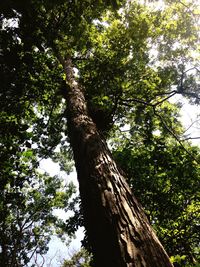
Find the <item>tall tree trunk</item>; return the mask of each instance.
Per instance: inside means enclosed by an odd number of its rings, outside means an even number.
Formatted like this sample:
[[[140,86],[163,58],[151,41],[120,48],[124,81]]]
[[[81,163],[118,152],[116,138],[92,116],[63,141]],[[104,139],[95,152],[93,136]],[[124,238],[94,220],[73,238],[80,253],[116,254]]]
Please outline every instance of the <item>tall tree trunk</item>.
[[[71,145],[73,150],[79,185],[84,217],[85,225],[88,235],[89,241],[92,247],[96,267],[172,267],[170,260],[151,227],[144,213],[142,208],[133,195],[124,177],[117,167],[114,161],[106,143],[88,114],[86,102],[82,89],[76,82],[73,75],[73,67],[69,57],[65,62],[62,60],[66,72],[67,92],[67,110],[68,128]]]

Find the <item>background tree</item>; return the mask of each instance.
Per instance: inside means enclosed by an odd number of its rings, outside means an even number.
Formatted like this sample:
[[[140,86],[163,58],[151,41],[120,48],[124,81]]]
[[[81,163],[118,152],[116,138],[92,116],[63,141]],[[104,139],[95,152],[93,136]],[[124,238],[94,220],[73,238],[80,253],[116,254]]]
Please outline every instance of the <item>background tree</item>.
[[[71,234],[65,227],[65,223],[54,214],[54,209],[58,208],[68,210],[72,210],[75,203],[70,199],[75,191],[73,184],[69,184],[57,176],[51,177],[46,173],[42,173],[38,169],[40,161],[49,155],[47,151],[46,147],[54,149],[61,138],[56,129],[62,120],[61,107],[54,109],[56,98],[52,99],[49,94],[46,86],[46,95],[41,95],[34,84],[41,83],[45,75],[45,70],[40,76],[41,80],[35,80],[27,71],[25,67],[29,63],[36,64],[31,67],[40,72],[39,66],[43,59],[35,54],[28,53],[24,55],[22,45],[17,38],[17,33],[18,29],[15,18],[16,13],[11,10],[11,14],[7,13],[8,21],[1,15],[1,82],[0,143],[0,160],[1,164],[0,187],[0,258],[1,266],[11,267],[12,266],[27,266],[31,259],[36,254],[43,254],[47,252],[49,241],[52,235],[68,236],[65,233]],[[58,148],[54,155],[55,160],[64,153],[65,148],[63,145],[61,152]],[[70,161],[66,159],[65,166],[61,166],[68,172],[70,171]],[[42,106],[46,104],[50,105],[48,110],[45,114]],[[39,98],[38,93],[41,97],[39,102],[35,100]],[[45,135],[48,127],[49,136]],[[48,118],[51,113],[51,120]],[[52,122],[54,126],[52,130]]]
[[[62,263],[62,267],[73,267],[77,266],[84,267],[88,267],[92,266],[90,264],[92,258],[91,257],[91,256],[88,251],[82,248],[77,252],[73,253],[72,257],[68,260],[65,260],[63,264]]]
[[[138,122],[132,124],[132,135],[127,137],[125,133],[119,134],[114,143],[115,147],[113,152],[117,161],[126,172],[129,178],[129,184],[144,207],[152,224],[170,256],[173,256],[173,262],[179,262],[180,266],[188,264],[192,265],[199,261],[199,231],[198,227],[199,223],[199,186],[200,180],[199,165],[195,160],[199,161],[199,148],[185,142],[179,143],[171,136],[171,133],[167,132],[164,125],[158,123],[157,117],[150,116],[151,123],[149,122],[150,127],[148,129],[144,118],[139,124],[145,123],[143,127],[138,127]],[[177,122],[172,122],[172,128],[177,130]],[[176,116],[169,116],[173,121]],[[170,114],[173,111],[168,108]],[[144,116],[147,115],[144,111]],[[181,263],[181,256],[183,261]]]

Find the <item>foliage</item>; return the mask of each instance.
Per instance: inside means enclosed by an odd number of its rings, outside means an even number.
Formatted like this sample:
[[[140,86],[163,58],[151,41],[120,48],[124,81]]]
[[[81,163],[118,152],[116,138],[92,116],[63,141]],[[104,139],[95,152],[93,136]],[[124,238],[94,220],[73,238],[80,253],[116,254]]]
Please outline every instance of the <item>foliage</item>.
[[[183,260],[193,263],[192,257],[199,257],[198,245],[199,233],[199,166],[195,163],[199,160],[199,149],[180,141],[184,136],[184,130],[179,119],[180,105],[173,105],[168,98],[178,95],[188,97],[192,103],[198,104],[200,99],[198,58],[199,60],[198,5],[197,1],[164,1],[160,7],[158,1],[151,1],[148,6],[137,1],[95,1],[91,0],[77,1],[23,1],[15,0],[1,4],[0,24],[1,28],[1,76],[0,151],[1,173],[0,185],[1,235],[1,247],[5,254],[1,261],[12,260],[10,253],[14,251],[13,257],[25,265],[28,261],[28,253],[35,249],[45,254],[49,237],[56,227],[60,236],[68,229],[73,232],[81,221],[76,211],[75,216],[64,225],[52,215],[53,208],[67,208],[74,188],[70,185],[63,185],[59,178],[39,173],[37,169],[39,160],[51,156],[53,160],[60,163],[62,170],[70,173],[72,156],[68,143],[65,95],[64,73],[58,59],[59,55],[65,58],[70,53],[77,72],[77,80],[82,84],[88,104],[88,111],[100,130],[107,137],[112,137],[115,156],[129,176],[129,181],[134,192],[143,204],[160,238],[175,262]],[[128,127],[127,133],[119,138],[118,131],[123,127]],[[81,251],[78,257],[85,256]]]
[[[74,204],[70,199],[75,191],[74,186],[63,181],[58,176],[52,177],[45,173],[43,174],[37,170],[39,163],[38,152],[42,151],[40,147],[36,146],[36,140],[41,138],[33,133],[29,127],[34,127],[29,123],[36,118],[31,116],[34,114],[27,109],[23,112],[23,106],[19,102],[15,102],[14,95],[9,104],[13,107],[7,110],[6,101],[1,105],[1,120],[0,143],[1,150],[0,154],[1,164],[0,187],[0,210],[1,214],[0,223],[0,244],[1,248],[0,257],[0,262],[6,264],[3,266],[27,266],[27,265],[34,253],[44,254],[48,249],[48,243],[52,234],[58,234],[64,236],[63,230],[67,232],[64,222],[56,217],[52,211],[56,208],[61,208],[67,210],[73,208]],[[15,108],[19,105],[20,109]]]
[[[59,219],[54,215],[53,210],[56,208],[62,208],[69,209],[69,199],[74,191],[73,186],[71,185],[61,186],[62,181],[58,180],[58,177],[50,177],[47,175],[35,174],[35,177],[29,176],[29,182],[26,181],[20,189],[7,183],[7,188],[3,190],[1,197],[1,214],[2,214],[0,222],[1,228],[1,234],[0,243],[2,250],[0,254],[0,260],[5,263],[5,266],[13,266],[20,264],[25,267],[35,253],[40,254],[46,253],[48,249],[48,243],[52,235],[58,234],[64,236],[66,232],[65,226],[63,220]]]
[[[75,191],[74,185],[68,183],[57,176],[51,177],[46,173],[42,173],[38,170],[39,164],[42,158],[49,157],[49,153],[53,150],[61,140],[65,144],[65,140],[60,133],[63,117],[62,111],[61,98],[59,94],[53,97],[51,93],[53,92],[55,88],[59,91],[61,86],[60,70],[55,68],[47,76],[48,64],[53,65],[52,59],[43,54],[39,55],[35,52],[32,53],[25,51],[17,36],[18,28],[7,27],[3,25],[1,16],[1,21],[2,29],[1,34],[1,79],[0,144],[0,160],[1,164],[0,187],[0,211],[1,215],[0,222],[0,262],[6,266],[26,266],[34,254],[43,254],[47,252],[48,248],[48,243],[52,235],[58,235],[67,238],[67,232],[70,236],[72,232],[68,231],[63,221],[54,215],[54,208],[67,209],[73,209],[75,203],[70,199]],[[70,171],[69,165],[67,170]],[[43,88],[41,92],[39,88]],[[58,151],[56,155],[60,155]]]
[[[142,204],[148,217],[157,233],[159,238],[169,254],[173,257],[173,262],[178,262],[185,265],[187,263],[194,264],[200,257],[198,249],[199,245],[200,195],[199,189],[200,183],[200,171],[199,166],[191,156],[192,154],[194,158],[199,158],[200,154],[199,148],[184,143],[186,150],[170,137],[165,139],[161,136],[152,136],[151,141],[147,143],[145,139],[136,143],[135,137],[133,142],[127,141],[119,147],[114,154],[123,169],[128,175],[128,181],[136,196]]]
[[[81,248],[78,252],[74,253],[70,259],[69,260],[65,260],[63,264],[62,263],[62,267],[79,267],[77,266],[84,267],[90,267],[91,265],[90,266],[91,259],[91,255],[83,248]]]

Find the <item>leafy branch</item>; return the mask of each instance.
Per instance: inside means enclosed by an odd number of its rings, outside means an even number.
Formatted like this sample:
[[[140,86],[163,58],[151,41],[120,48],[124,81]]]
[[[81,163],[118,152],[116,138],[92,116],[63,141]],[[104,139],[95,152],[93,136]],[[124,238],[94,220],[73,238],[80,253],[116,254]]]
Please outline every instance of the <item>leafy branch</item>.
[[[154,113],[160,120],[165,128],[174,138],[179,144],[189,155],[193,160],[199,164],[200,162],[194,155],[190,153],[184,145],[183,142],[184,141],[191,139],[197,139],[200,137],[192,138],[192,137],[184,139],[180,139],[176,133],[167,125],[167,123],[163,117],[157,112],[156,107],[160,105],[164,102],[171,98],[173,96],[178,93],[178,94],[180,93],[175,90],[174,90],[166,97],[159,101],[155,103],[148,102],[138,98],[124,99],[120,98],[120,102],[121,104],[129,107],[133,107],[133,102],[137,103],[142,104],[145,106],[149,106],[153,108]]]

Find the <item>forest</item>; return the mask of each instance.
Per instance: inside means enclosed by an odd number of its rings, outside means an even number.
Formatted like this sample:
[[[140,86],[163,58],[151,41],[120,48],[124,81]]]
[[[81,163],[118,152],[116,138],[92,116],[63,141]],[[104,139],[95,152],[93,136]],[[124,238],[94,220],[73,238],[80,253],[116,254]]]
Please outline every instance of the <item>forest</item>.
[[[194,140],[200,140],[200,32],[200,9],[198,0],[61,0],[9,0],[0,2],[0,215],[0,267],[7,267],[200,267],[200,146]],[[48,251],[51,238],[55,236],[66,243],[70,243],[79,227],[84,227],[84,236],[81,249],[69,258],[65,258],[58,266],[45,262],[45,256]],[[41,170],[41,161],[48,159],[60,165],[60,172],[65,173],[65,177],[50,174]],[[192,120],[190,125],[186,127],[181,114],[185,101],[197,110],[197,116],[190,114]],[[78,189],[68,177],[75,168],[77,175]],[[197,135],[192,135],[188,132],[195,124]],[[65,219],[58,215],[58,210],[70,215]]]

